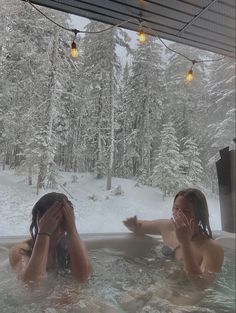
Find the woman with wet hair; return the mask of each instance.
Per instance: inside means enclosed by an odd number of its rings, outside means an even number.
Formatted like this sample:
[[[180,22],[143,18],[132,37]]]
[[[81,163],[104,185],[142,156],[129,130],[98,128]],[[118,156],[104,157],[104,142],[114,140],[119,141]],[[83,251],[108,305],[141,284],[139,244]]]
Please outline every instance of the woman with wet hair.
[[[30,227],[31,239],[16,245],[11,248],[9,257],[10,263],[15,270],[19,278],[28,284],[36,284],[44,280],[49,270],[66,270],[70,271],[75,279],[80,282],[86,282],[91,274],[92,271],[85,247],[81,240],[76,228],[74,212],[72,204],[64,194],[52,192],[42,196],[34,206],[32,210],[32,221]]]
[[[139,235],[144,234],[161,235],[163,239],[162,253],[164,257],[171,258],[183,261],[184,269],[190,281],[195,285],[201,288],[208,287],[214,280],[222,265],[224,256],[223,249],[217,242],[213,240],[209,220],[208,208],[206,199],[203,193],[199,189],[190,188],[181,191],[177,193],[174,199],[172,211],[173,215],[171,219],[163,219],[150,221],[138,220],[136,216],[126,219],[123,223],[128,229]]]

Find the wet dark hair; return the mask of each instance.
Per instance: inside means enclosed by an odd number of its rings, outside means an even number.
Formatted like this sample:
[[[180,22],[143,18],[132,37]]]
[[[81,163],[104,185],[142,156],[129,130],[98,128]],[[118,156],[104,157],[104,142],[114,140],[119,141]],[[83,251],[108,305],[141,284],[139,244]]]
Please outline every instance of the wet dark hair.
[[[209,222],[209,215],[207,201],[205,196],[200,190],[192,188],[188,188],[180,191],[177,193],[174,199],[174,203],[178,196],[182,196],[188,200],[192,205],[194,210],[194,214],[195,218],[199,221],[199,226],[202,231],[207,237],[212,238],[212,233]]]
[[[64,200],[69,204],[72,209],[73,209],[73,207],[72,203],[68,200],[67,196],[61,193],[52,192],[46,194],[39,199],[34,206],[32,210],[32,219],[31,223],[30,228],[29,228],[32,239],[32,249],[33,249],[38,232],[38,227],[37,220],[38,216],[42,217],[47,210],[56,202],[60,202]],[[57,256],[59,263],[60,267],[68,267],[68,260],[67,243],[67,239],[65,235],[64,238],[62,238],[58,244],[57,249]]]
[[[73,210],[73,206],[72,203],[68,200],[67,196],[61,193],[52,192],[46,194],[39,199],[34,206],[32,210],[32,221],[30,227],[30,233],[34,244],[38,233],[38,227],[37,222],[38,214],[41,218],[47,210],[57,201],[60,202],[64,200],[70,205]]]

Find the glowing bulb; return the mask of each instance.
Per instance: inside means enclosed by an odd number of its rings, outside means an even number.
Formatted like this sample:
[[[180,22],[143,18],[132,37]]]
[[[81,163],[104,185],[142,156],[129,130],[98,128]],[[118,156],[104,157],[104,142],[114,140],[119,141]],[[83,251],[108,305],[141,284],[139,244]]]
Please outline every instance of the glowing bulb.
[[[73,40],[71,47],[70,54],[72,58],[77,58],[79,54],[77,47],[75,42]]]
[[[142,29],[139,31],[139,32],[138,36],[140,44],[141,43],[145,43],[147,40],[147,36]]]
[[[186,76],[186,80],[189,82],[193,81],[194,77],[193,76],[193,71],[194,70],[190,69],[187,74]]]

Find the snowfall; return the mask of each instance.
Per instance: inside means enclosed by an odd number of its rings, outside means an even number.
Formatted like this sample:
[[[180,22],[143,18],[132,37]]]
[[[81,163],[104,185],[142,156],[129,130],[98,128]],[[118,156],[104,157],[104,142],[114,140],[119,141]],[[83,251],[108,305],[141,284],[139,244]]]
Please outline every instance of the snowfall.
[[[171,197],[163,199],[162,192],[157,188],[142,185],[134,180],[129,179],[117,178],[112,178],[112,188],[110,191],[106,190],[106,179],[96,179],[91,173],[69,173],[61,172],[58,180],[59,184],[56,190],[43,190],[37,196],[35,186],[28,186],[26,177],[15,173],[14,170],[0,170],[0,236],[9,236],[28,235],[31,218],[31,211],[34,204],[43,194],[53,191],[65,193],[72,202],[75,210],[77,228],[80,233],[94,233],[123,232],[127,231],[122,221],[128,217],[136,215],[142,219],[147,219],[170,218],[173,198]],[[210,222],[212,230],[221,230],[220,211],[219,201],[218,197],[208,192],[205,192],[209,206]]]

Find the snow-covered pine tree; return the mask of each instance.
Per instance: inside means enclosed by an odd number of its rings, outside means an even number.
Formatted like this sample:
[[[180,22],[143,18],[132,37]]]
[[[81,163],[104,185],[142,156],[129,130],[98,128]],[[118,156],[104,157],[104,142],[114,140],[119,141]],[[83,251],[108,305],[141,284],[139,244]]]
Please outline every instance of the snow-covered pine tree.
[[[145,183],[149,183],[149,180],[151,172],[151,161],[153,149],[153,142],[155,142],[159,134],[161,124],[160,122],[162,114],[162,107],[164,95],[163,81],[162,56],[162,46],[159,45],[157,39],[151,36],[146,44],[139,44],[137,48],[134,52],[133,63],[132,61],[130,79],[128,84],[130,91],[127,92],[129,96],[126,118],[127,127],[126,138],[126,153],[125,157],[127,164],[132,164],[131,169],[130,176],[137,176]]]
[[[213,143],[213,147],[217,146],[219,148],[227,146],[232,146],[232,140],[235,139],[236,134],[235,133],[235,127],[236,127],[235,123],[236,115],[236,111],[235,107],[233,107],[226,112],[226,118],[221,122],[216,125],[216,132],[214,136],[213,134],[213,139],[215,142]],[[230,138],[232,138],[231,142]]]
[[[199,156],[200,155],[198,146],[194,139],[190,138],[184,139],[183,138],[184,144],[184,149],[182,153],[184,157],[185,165],[184,173],[186,176],[186,187],[189,186],[193,186],[197,188],[199,188],[201,183],[203,174],[203,170]]]
[[[0,64],[1,68],[0,87],[0,157],[2,162],[28,172],[29,183],[32,183],[32,176],[41,168],[43,179],[54,176],[54,169],[50,175],[50,164],[58,165],[65,170],[73,170],[92,171],[97,160],[101,160],[111,168],[114,154],[116,174],[127,177],[138,175],[145,184],[155,164],[155,153],[160,145],[160,131],[171,115],[175,115],[174,121],[178,139],[183,136],[194,137],[199,148],[200,158],[207,177],[207,186],[216,182],[214,157],[220,147],[231,143],[235,125],[234,96],[234,61],[226,58],[222,62],[196,64],[193,71],[197,78],[192,85],[180,85],[191,64],[179,56],[166,53],[151,37],[148,44],[137,47],[130,69],[125,70],[126,76],[120,88],[122,93],[117,97],[116,92],[121,80],[118,74],[120,67],[119,60],[113,62],[117,56],[114,52],[113,36],[87,34],[79,45],[81,56],[76,62],[72,62],[66,54],[69,49],[68,33],[56,29],[27,3],[15,1],[1,0],[0,40]],[[208,57],[206,52],[200,52],[185,46],[173,44],[173,48],[195,59],[214,59],[218,57],[212,54]],[[66,17],[50,10],[51,17],[66,23]],[[99,26],[97,22],[92,22],[87,26],[92,30],[104,28],[108,25]],[[115,45],[124,44],[124,35],[121,35]],[[164,70],[168,62],[168,71]],[[210,120],[211,126],[206,128]],[[56,56],[51,52],[56,50]]]
[[[122,74],[118,88],[118,98],[116,110],[116,125],[115,129],[116,145],[115,149],[116,153],[114,155],[115,159],[114,160],[114,172],[115,176],[122,177],[128,177],[129,173],[128,167],[125,161],[126,150],[127,148],[126,144],[127,122],[126,116],[127,114],[127,109],[129,98],[129,88],[128,84],[129,76],[129,67],[128,62],[126,62]]]
[[[26,25],[25,21],[30,24],[34,24],[35,15],[31,10],[27,10],[28,4],[15,1],[10,2],[2,0],[1,11],[1,21],[3,21],[3,28],[0,28],[0,35],[3,40],[1,43],[1,56],[0,99],[0,107],[2,111],[1,120],[1,143],[3,163],[6,163],[12,167],[20,166],[21,158],[19,155],[22,150],[22,142],[24,139],[25,124],[23,116],[27,113],[28,106],[32,98],[33,89],[31,88],[32,78],[32,66],[34,62],[31,52],[34,48],[34,43],[35,37],[31,42],[29,39],[29,30]]]
[[[165,114],[167,117],[171,115],[175,116],[174,125],[177,137],[180,143],[180,150],[183,151],[183,143],[182,138],[190,136],[195,136],[197,130],[199,133],[199,110],[202,104],[203,97],[206,93],[204,85],[204,64],[200,63],[195,65],[193,70],[195,79],[190,83],[186,82],[185,77],[192,64],[181,55],[170,52],[168,52],[169,60],[166,70],[166,85],[168,97],[168,102],[165,108]],[[191,47],[174,43],[168,45],[169,47],[176,51],[185,55],[190,59],[200,60],[205,58],[205,53],[198,49]]]
[[[215,148],[215,153],[220,149],[231,144],[232,140],[235,136],[235,61],[229,58],[225,58],[218,62],[212,63],[209,69],[210,78],[208,86],[209,88],[209,102],[210,104],[208,108],[209,120],[209,129],[212,136],[212,147]]]
[[[49,38],[49,43],[47,53],[47,57],[44,61],[44,65],[47,66],[44,70],[44,80],[42,83],[41,87],[45,91],[35,114],[40,116],[38,119],[38,128],[35,133],[35,140],[40,142],[42,144],[37,144],[37,147],[40,151],[39,155],[41,156],[37,163],[38,169],[37,191],[45,185],[55,185],[56,177],[56,165],[54,159],[57,151],[57,147],[60,139],[58,125],[56,125],[58,122],[57,118],[61,107],[57,105],[60,101],[62,93],[62,82],[65,78],[60,71],[60,58],[59,54],[60,48],[60,34],[61,30],[50,25]]]
[[[90,160],[90,169],[94,168],[96,162],[102,163],[106,164],[108,178],[107,183],[107,188],[110,189],[111,185],[111,179],[113,167],[114,143],[115,140],[114,135],[114,110],[117,88],[117,79],[121,66],[117,55],[116,46],[121,45],[126,46],[127,37],[124,31],[114,28],[109,31],[98,34],[86,34],[84,38],[83,51],[83,72],[84,96],[86,100],[87,122],[86,133],[87,153],[86,158]],[[107,25],[92,21],[86,26],[86,30],[91,32],[107,28]]]
[[[97,179],[101,179],[102,178],[106,175],[106,168],[105,164],[100,160],[97,160],[95,164],[94,170],[94,174]]]
[[[53,127],[55,117],[57,112],[56,107],[61,92],[59,79],[57,74],[59,39],[60,30],[47,21],[27,3],[21,3],[17,3],[16,8],[17,13],[14,18],[8,26],[12,29],[9,42],[6,46],[7,53],[6,62],[3,63],[3,73],[6,78],[6,91],[4,95],[4,100],[7,104],[7,109],[5,117],[5,124],[7,121],[7,115],[14,117],[9,121],[15,130],[11,126],[11,138],[5,137],[5,141],[12,146],[14,167],[21,165],[21,168],[27,169],[29,176],[29,183],[32,183],[32,174],[34,170],[38,172],[38,188],[42,187],[47,176],[53,176],[48,172],[49,164],[53,164],[57,142]],[[62,18],[59,20],[63,21],[64,15],[57,13]],[[5,127],[5,135],[8,128],[9,127]]]
[[[102,35],[91,34],[87,33],[84,37],[82,41],[83,50],[82,59],[83,64],[81,70],[83,74],[81,78],[83,87],[81,91],[84,99],[83,106],[84,115],[83,113],[84,120],[81,121],[84,129],[85,146],[84,153],[84,162],[86,165],[87,170],[92,171],[94,168],[97,161],[105,163],[104,149],[105,139],[103,133],[104,106],[105,98],[103,86],[107,79],[105,68],[102,63],[103,61],[103,46],[101,42]],[[86,27],[86,31],[90,32],[94,32],[102,28],[105,28],[105,25],[91,21]]]
[[[58,55],[57,79],[59,83],[60,93],[60,97],[56,107],[57,114],[56,114],[54,122],[54,131],[56,134],[58,143],[58,147],[56,155],[56,162],[60,168],[66,171],[72,171],[76,172],[80,170],[84,171],[84,165],[82,156],[83,152],[83,143],[84,143],[82,131],[83,127],[82,123],[83,119],[83,101],[81,81],[81,70],[82,62],[80,41],[78,37],[77,40],[79,45],[80,57],[73,61],[66,52],[70,48],[68,44],[71,40],[71,35],[67,34],[63,34],[60,41]]]
[[[183,159],[179,152],[179,146],[175,130],[171,121],[167,122],[169,123],[163,125],[163,129],[160,135],[161,143],[156,155],[155,160],[155,165],[151,178],[153,186],[158,187],[163,191],[163,198],[168,195],[172,195],[181,188],[185,185],[184,178],[182,173],[183,165]]]
[[[205,160],[207,175],[207,186],[212,185],[212,192],[218,192],[216,171],[215,168],[215,163],[218,158],[219,160],[219,150],[232,144],[232,140],[235,136],[235,61],[227,57],[220,61],[210,63],[208,67],[208,74],[209,76],[207,84],[208,92],[208,101],[206,107],[205,120],[203,120],[208,127],[204,127],[202,130],[204,137],[204,142],[208,141],[202,150],[205,155]],[[213,55],[210,59],[216,59],[220,57],[219,55]]]

